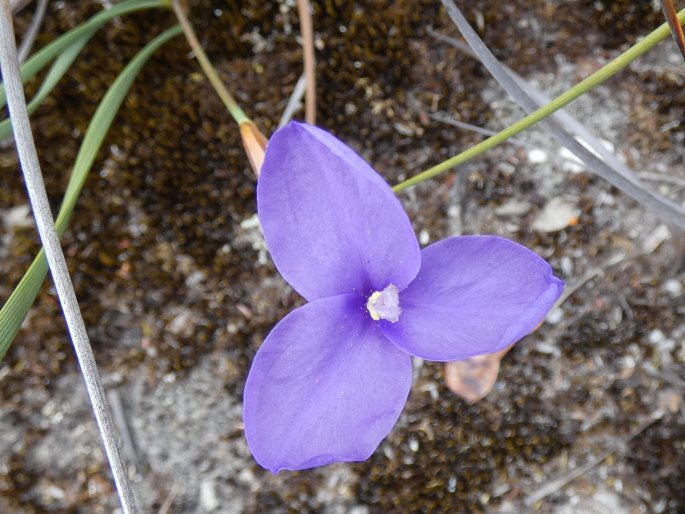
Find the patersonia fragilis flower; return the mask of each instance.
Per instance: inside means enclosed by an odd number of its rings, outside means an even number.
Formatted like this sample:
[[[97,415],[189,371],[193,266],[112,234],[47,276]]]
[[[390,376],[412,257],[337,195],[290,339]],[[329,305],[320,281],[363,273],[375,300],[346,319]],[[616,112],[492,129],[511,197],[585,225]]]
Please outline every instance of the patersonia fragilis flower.
[[[281,275],[309,302],[284,317],[269,334],[256,355],[246,383],[244,395],[244,423],[247,442],[257,462],[271,471],[304,469],[336,462],[367,460],[395,424],[406,401],[412,381],[411,355],[435,361],[450,361],[498,351],[518,341],[536,327],[559,296],[564,286],[545,261],[519,244],[494,236],[452,237],[420,249],[406,213],[388,185],[361,157],[333,136],[313,126],[292,123],[276,132],[269,141],[257,189],[258,211],[268,249]]]

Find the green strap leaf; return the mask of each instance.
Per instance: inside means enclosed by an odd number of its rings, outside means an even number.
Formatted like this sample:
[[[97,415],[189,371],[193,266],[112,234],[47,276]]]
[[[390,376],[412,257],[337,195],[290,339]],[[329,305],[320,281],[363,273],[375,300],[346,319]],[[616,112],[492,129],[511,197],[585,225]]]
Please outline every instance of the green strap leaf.
[[[160,0],[127,0],[94,16],[89,20],[64,34],[37,52],[21,66],[21,77],[24,84],[62,53],[77,40],[92,31],[96,30],[109,21],[114,18],[134,11],[164,7],[165,3]],[[6,103],[6,96],[4,84],[0,84],[0,107],[4,107]]]
[[[64,75],[96,30],[97,29],[93,29],[77,39],[60,54],[56,59],[37,93],[26,106],[29,114],[33,114],[43,101],[50,93]],[[11,120],[8,118],[0,122],[0,141],[9,137],[12,133]]]
[[[65,231],[79,195],[94,161],[115,116],[133,81],[145,63],[157,49],[170,40],[182,33],[181,27],[177,25],[164,31],[144,47],[123,70],[110,87],[100,103],[89,125],[80,148],[55,225],[57,232],[60,237]],[[22,279],[0,311],[0,360],[4,357],[36,297],[45,278],[48,268],[43,249],[41,249]]]

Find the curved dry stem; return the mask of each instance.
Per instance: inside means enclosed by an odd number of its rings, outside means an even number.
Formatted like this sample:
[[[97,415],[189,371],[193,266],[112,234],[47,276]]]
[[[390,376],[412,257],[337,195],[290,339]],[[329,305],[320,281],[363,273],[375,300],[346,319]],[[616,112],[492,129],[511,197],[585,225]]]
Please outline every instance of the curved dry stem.
[[[0,16],[0,67],[7,91],[7,100],[15,136],[17,151],[29,194],[30,201],[64,315],[80,366],[119,494],[125,514],[138,512],[137,504],[128,477],[118,438],[115,431],[112,416],[106,399],[81,313],[79,308],[55,227],[42,177],[29,120],[21,79],[15,44],[12,17],[8,0],[3,0]]]

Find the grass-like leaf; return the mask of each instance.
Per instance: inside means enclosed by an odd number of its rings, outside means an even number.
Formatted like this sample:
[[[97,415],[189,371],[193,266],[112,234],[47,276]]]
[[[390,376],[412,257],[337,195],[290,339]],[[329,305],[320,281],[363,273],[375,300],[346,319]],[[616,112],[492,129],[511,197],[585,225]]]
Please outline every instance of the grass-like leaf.
[[[77,39],[60,54],[55,61],[36,94],[27,105],[27,109],[30,115],[34,112],[54,88],[69,68],[82,49],[97,29],[92,29]],[[0,142],[11,135],[12,131],[10,118],[8,118],[0,122]]]
[[[151,55],[162,45],[182,33],[180,26],[176,25],[160,34],[135,56],[119,75],[110,87],[100,103],[87,129],[73,168],[61,207],[54,225],[60,237],[65,231],[79,195],[94,161],[115,116],[134,79]],[[47,273],[47,262],[42,248],[22,279],[0,311],[0,359],[4,357],[37,295]]]
[[[22,83],[25,83],[61,54],[76,41],[85,35],[93,32],[112,19],[119,16],[135,11],[147,9],[164,7],[163,0],[127,0],[94,16],[86,22],[64,34],[37,52],[21,66],[21,75]],[[4,107],[6,103],[6,97],[4,84],[0,84],[0,107]]]

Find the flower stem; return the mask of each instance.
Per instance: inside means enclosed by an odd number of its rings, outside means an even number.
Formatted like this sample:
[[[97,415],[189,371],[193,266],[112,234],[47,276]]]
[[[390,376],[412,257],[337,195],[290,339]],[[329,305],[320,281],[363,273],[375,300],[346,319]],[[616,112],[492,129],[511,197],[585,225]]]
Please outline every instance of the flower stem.
[[[393,191],[398,192],[434,177],[489,150],[554,113],[590,90],[594,88],[626,67],[632,62],[669,36],[670,32],[669,26],[665,23],[615,59],[587,78],[546,105],[540,108],[502,131],[461,153],[429,169],[394,186]],[[678,13],[678,21],[681,25],[685,20],[685,8]]]
[[[249,121],[249,119],[243,110],[239,107],[234,98],[222,82],[201,46],[179,0],[172,0],[171,4],[187,40],[195,55],[203,71],[230,113],[234,120],[239,124]]]

